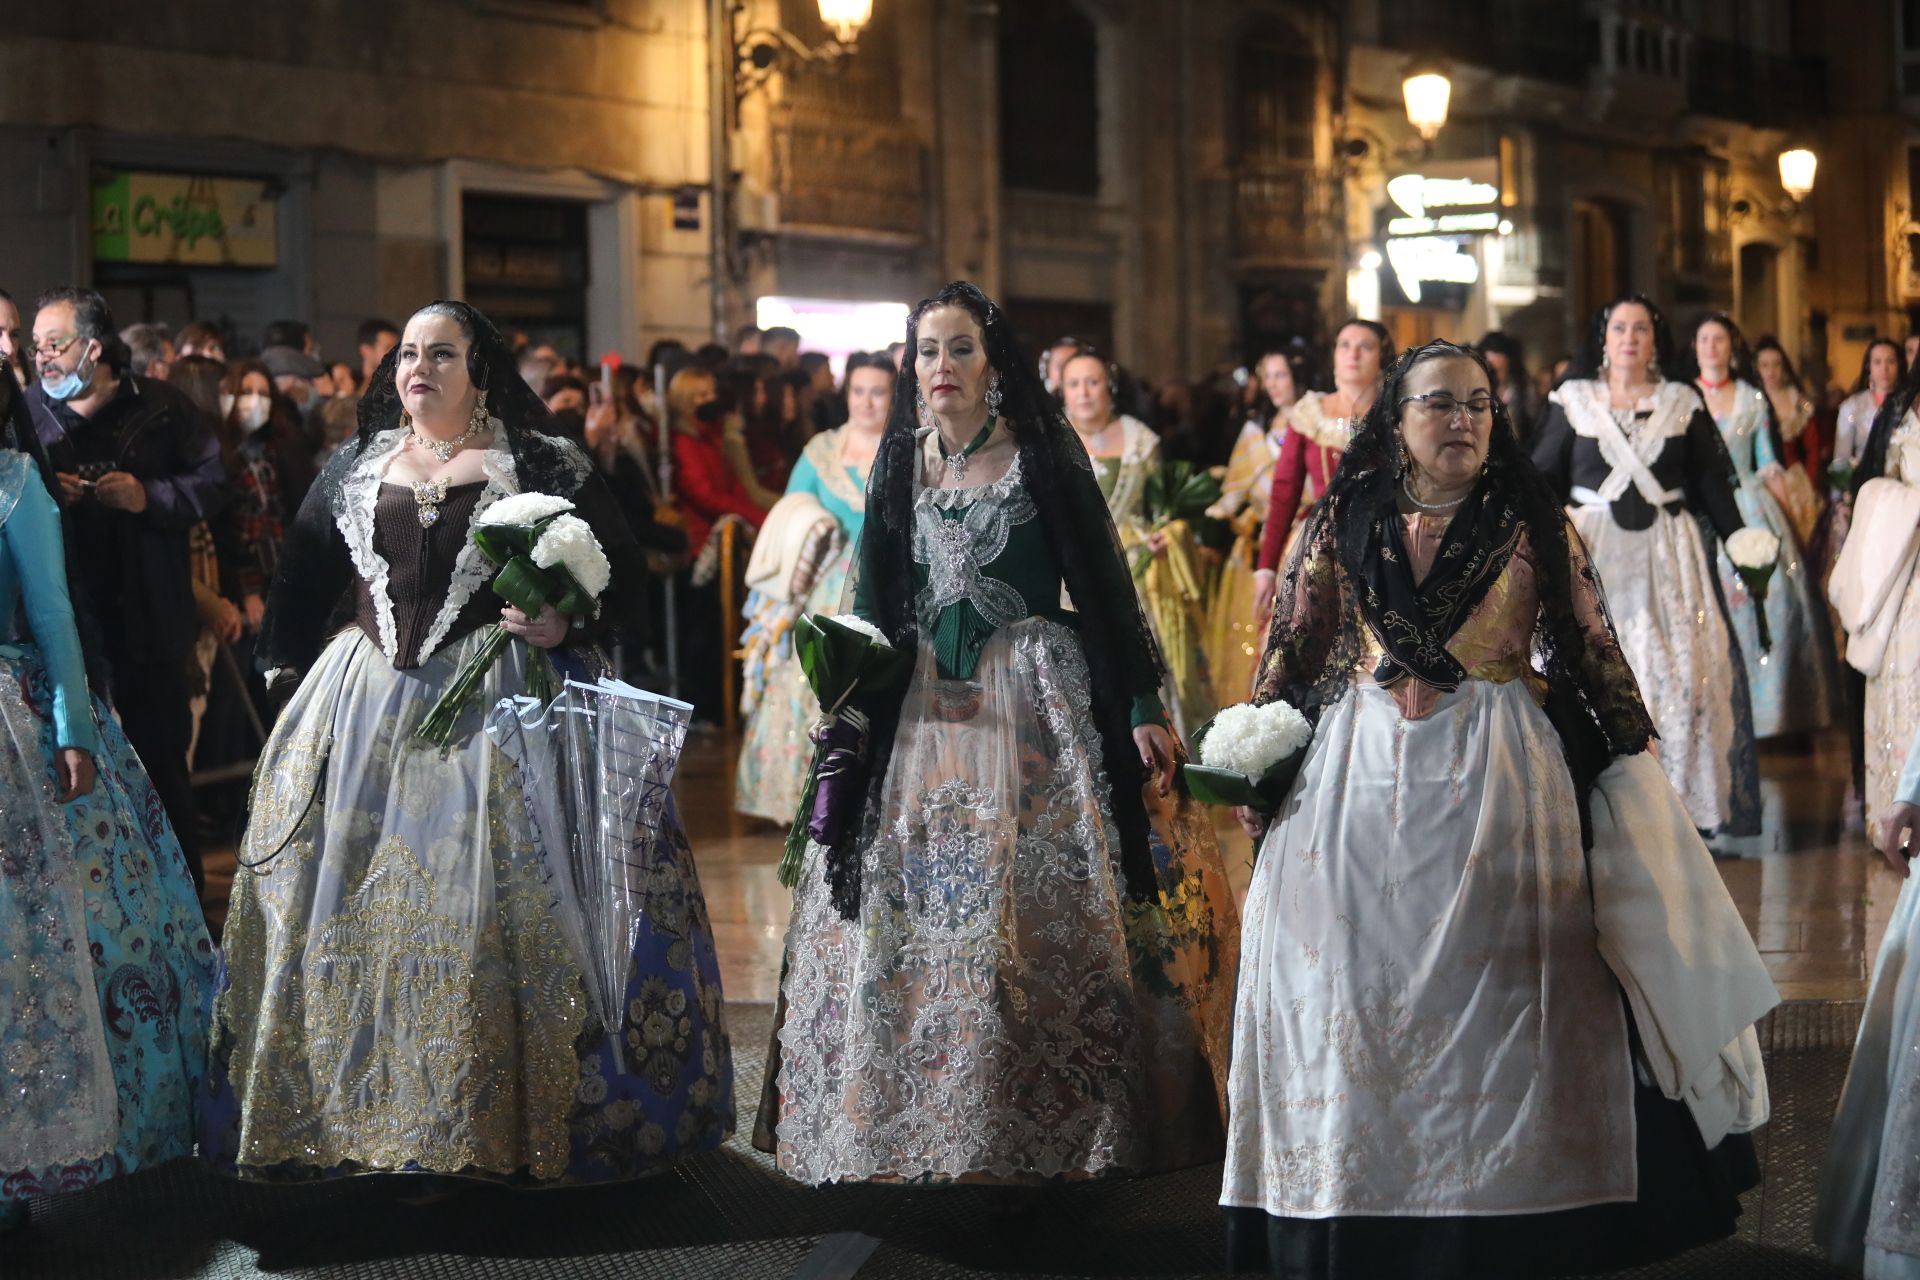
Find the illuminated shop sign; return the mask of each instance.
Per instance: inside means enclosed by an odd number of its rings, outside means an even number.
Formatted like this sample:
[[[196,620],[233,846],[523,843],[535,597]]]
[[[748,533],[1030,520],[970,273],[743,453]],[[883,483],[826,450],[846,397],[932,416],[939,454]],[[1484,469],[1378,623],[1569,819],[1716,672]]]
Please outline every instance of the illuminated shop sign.
[[[1385,257],[1403,293],[1413,304],[1423,301],[1423,284],[1472,285],[1479,279],[1479,263],[1473,252],[1473,236],[1501,231],[1502,223],[1497,160],[1434,163],[1420,172],[1391,176],[1386,189],[1393,208],[1386,220]]]
[[[277,263],[276,207],[268,180],[112,170],[97,178],[92,190],[92,255],[99,262],[164,263],[217,266],[272,267]]]

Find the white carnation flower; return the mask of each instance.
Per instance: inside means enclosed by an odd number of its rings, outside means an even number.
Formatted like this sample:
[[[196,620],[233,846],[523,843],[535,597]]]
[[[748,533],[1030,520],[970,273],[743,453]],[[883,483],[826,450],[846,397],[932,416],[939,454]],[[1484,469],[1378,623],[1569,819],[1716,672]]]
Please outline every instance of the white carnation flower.
[[[876,644],[888,648],[892,647],[886,636],[873,624],[852,614],[834,615],[831,620],[868,637]]]
[[[1204,766],[1229,770],[1257,778],[1306,747],[1312,737],[1312,727],[1297,709],[1282,700],[1259,706],[1238,703],[1217,713],[1201,745],[1201,762]]]
[[[547,525],[532,550],[531,559],[541,568],[563,567],[586,593],[596,599],[605,591],[610,580],[610,566],[604,551],[585,521],[573,515],[560,515]]]
[[[1726,552],[1735,566],[1742,569],[1755,570],[1768,568],[1776,563],[1780,549],[1780,540],[1775,534],[1763,528],[1750,526],[1737,531],[1726,539]]]
[[[501,498],[476,518],[476,524],[520,527],[529,527],[549,517],[574,510],[574,505],[570,500],[535,491]]]

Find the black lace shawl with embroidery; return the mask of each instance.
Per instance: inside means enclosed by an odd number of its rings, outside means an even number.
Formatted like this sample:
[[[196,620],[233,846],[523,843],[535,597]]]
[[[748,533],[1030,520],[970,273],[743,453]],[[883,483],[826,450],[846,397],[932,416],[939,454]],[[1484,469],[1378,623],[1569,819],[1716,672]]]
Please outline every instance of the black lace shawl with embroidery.
[[[1287,700],[1314,723],[1367,671],[1366,614],[1359,596],[1372,576],[1367,554],[1372,530],[1380,519],[1396,519],[1397,407],[1406,373],[1423,359],[1463,355],[1485,364],[1478,354],[1450,343],[1432,343],[1404,354],[1395,364],[1281,575],[1267,645],[1256,679],[1255,703]],[[1504,407],[1496,400],[1485,485],[1491,495],[1514,508],[1523,524],[1541,606],[1535,632],[1535,661],[1547,684],[1547,712],[1560,738],[1579,801],[1584,835],[1591,838],[1587,802],[1593,783],[1613,758],[1643,751],[1656,734],[1607,614],[1600,580],[1548,481],[1533,467],[1508,426]]]
[[[1149,901],[1157,893],[1142,786],[1146,780],[1132,736],[1132,700],[1159,690],[1165,667],[1136,592],[1118,536],[1084,447],[1035,373],[1003,311],[971,284],[955,283],[916,308],[907,330],[908,359],[896,386],[889,421],[869,477],[866,518],[844,598],[850,604],[864,587],[880,613],[873,620],[899,649],[918,648],[911,546],[919,456],[915,351],[918,318],[938,306],[963,306],[982,324],[989,363],[1001,376],[1001,417],[1013,426],[1024,483],[1034,500],[1045,537],[1081,623],[1078,630],[1090,672],[1093,706],[1128,896]],[[905,689],[860,703],[870,720],[867,830],[850,834],[825,860],[836,907],[848,920],[856,916],[861,896],[859,849],[876,819]]]

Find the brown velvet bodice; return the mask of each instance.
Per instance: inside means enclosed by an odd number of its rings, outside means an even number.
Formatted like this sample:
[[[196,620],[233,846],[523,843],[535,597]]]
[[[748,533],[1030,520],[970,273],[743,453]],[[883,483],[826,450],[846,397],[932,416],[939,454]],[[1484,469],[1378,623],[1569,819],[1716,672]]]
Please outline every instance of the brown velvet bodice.
[[[396,643],[395,668],[403,670],[419,667],[430,655],[418,652],[447,599],[458,556],[469,540],[472,512],[487,487],[484,480],[449,488],[434,526],[421,528],[418,503],[409,484],[382,483],[375,508],[373,547],[388,565],[387,590],[393,609]],[[484,586],[467,601],[442,642],[442,648],[499,619],[504,602]],[[356,584],[356,619],[360,628],[378,644],[380,634],[376,610],[369,584],[361,577]]]

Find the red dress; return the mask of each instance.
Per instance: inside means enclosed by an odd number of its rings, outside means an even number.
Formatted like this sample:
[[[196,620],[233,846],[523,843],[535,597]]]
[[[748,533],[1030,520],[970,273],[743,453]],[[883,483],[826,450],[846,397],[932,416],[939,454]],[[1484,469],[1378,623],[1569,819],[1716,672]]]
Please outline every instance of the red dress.
[[[703,427],[696,433],[677,431],[673,435],[675,499],[686,524],[690,549],[696,556],[707,541],[714,523],[725,514],[739,515],[757,530],[765,520],[766,511],[754,503],[729,464],[724,448],[721,427]]]
[[[1304,521],[1328,486],[1338,466],[1351,432],[1350,419],[1326,417],[1322,410],[1324,395],[1310,392],[1298,401],[1288,415],[1288,432],[1273,471],[1267,521],[1262,537],[1259,570],[1278,570],[1297,526]]]

